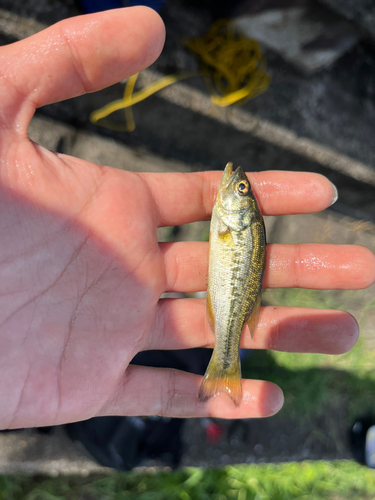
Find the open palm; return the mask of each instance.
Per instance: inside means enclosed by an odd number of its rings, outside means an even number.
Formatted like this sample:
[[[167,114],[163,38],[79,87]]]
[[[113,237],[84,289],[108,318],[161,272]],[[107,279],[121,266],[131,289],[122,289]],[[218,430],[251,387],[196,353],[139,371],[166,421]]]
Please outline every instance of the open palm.
[[[24,41],[2,48],[0,54],[0,90],[2,97],[0,116],[0,229],[0,428],[50,425],[102,415],[160,414],[174,416],[256,417],[274,414],[282,406],[282,393],[275,384],[259,381],[243,381],[244,397],[239,409],[220,397],[201,404],[197,399],[200,377],[178,371],[128,366],[135,353],[147,349],[174,349],[213,345],[213,339],[206,322],[204,301],[196,299],[159,299],[164,291],[198,292],[206,287],[208,248],[204,242],[158,244],[156,232],[158,226],[180,224],[209,218],[220,178],[221,172],[189,174],[138,174],[95,165],[78,159],[53,153],[31,142],[27,136],[27,128],[36,107],[102,88],[135,73],[148,65],[159,55],[164,39],[164,28],[158,15],[146,8],[131,8],[67,20]],[[264,286],[297,286],[313,288],[358,288],[370,285],[374,279],[375,266],[373,253],[361,247],[268,245],[268,263]],[[243,347],[316,352],[341,353],[353,346],[358,336],[357,324],[351,316],[341,311],[314,311],[292,308],[263,308],[254,341],[244,337]],[[331,205],[335,190],[326,178],[314,174],[278,172],[248,174],[264,214],[308,213],[321,210]]]

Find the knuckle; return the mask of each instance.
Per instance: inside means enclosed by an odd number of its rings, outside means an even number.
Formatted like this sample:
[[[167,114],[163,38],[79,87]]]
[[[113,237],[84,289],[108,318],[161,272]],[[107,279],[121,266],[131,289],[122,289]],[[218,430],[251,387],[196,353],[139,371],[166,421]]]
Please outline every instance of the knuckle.
[[[304,261],[302,247],[300,244],[296,244],[294,248],[293,267],[292,281],[291,286],[299,288],[302,284],[302,279],[304,268]]]
[[[173,416],[174,412],[176,395],[177,393],[177,371],[173,369],[168,369],[167,372],[166,383],[162,389],[161,400],[162,402],[160,416]]]

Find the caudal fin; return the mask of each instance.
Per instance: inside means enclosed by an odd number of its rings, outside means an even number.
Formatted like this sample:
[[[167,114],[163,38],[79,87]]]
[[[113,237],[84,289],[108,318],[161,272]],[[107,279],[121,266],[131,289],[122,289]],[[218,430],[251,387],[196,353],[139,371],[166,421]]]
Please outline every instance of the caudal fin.
[[[233,401],[236,406],[240,404],[242,397],[241,370],[239,357],[231,364],[227,367],[224,368],[222,363],[219,363],[214,351],[207,369],[199,391],[199,400],[203,402],[206,401],[213,396],[220,393],[226,393]]]

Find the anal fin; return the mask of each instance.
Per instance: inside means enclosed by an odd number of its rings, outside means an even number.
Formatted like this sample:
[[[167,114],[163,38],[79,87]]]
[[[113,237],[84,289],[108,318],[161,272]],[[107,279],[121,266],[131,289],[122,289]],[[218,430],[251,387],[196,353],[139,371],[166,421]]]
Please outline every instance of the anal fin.
[[[211,298],[209,291],[207,291],[206,304],[207,318],[212,332],[214,333],[215,331],[215,325],[214,314],[213,314]]]

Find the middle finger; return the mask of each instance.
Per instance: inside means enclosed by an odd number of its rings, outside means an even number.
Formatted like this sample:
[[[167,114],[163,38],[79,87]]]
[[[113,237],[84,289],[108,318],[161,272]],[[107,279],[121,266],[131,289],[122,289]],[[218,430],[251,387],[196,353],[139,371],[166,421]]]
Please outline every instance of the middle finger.
[[[267,264],[262,288],[290,288],[288,287],[319,289],[361,289],[369,286],[375,281],[375,256],[369,249],[356,245],[303,244],[291,245],[267,244]],[[160,243],[160,248],[163,254],[166,274],[166,292],[186,292],[191,293],[206,290],[207,286],[208,262],[208,243],[200,242],[177,242],[175,243]]]

